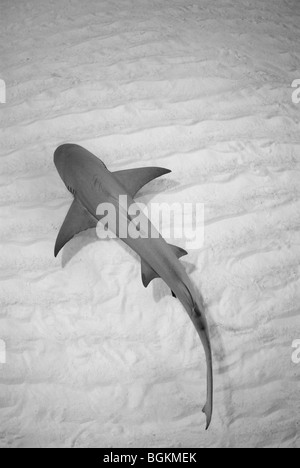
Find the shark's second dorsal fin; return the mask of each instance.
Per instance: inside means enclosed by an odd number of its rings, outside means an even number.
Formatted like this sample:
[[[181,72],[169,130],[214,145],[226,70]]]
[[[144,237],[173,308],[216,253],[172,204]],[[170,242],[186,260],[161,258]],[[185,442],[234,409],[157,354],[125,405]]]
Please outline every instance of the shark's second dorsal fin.
[[[55,248],[55,258],[59,252],[64,246],[68,242],[77,234],[88,229],[96,227],[98,222],[96,218],[95,218],[75,199],[72,204],[57,237]]]
[[[112,173],[131,196],[133,198],[142,187],[151,181],[155,179],[171,172],[170,170],[162,168],[156,167],[146,167],[142,168],[135,168],[137,169],[119,171]]]

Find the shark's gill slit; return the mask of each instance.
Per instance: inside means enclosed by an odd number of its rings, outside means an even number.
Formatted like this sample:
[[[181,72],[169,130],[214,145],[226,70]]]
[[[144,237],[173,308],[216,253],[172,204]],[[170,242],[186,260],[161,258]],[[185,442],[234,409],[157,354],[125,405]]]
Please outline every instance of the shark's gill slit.
[[[76,193],[76,192],[71,186],[67,186],[68,191],[72,194],[75,195]]]

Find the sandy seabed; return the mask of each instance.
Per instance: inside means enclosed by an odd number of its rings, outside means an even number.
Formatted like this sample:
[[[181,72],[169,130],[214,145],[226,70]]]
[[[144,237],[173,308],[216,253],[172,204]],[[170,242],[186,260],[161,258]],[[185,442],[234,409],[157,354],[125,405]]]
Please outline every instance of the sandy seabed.
[[[292,82],[300,77],[300,2],[292,0],[138,0],[80,1],[52,0],[0,0],[0,76],[7,84],[7,103],[0,105],[0,337],[6,344],[6,364],[0,364],[0,447],[300,447],[300,366],[291,361],[293,340],[300,339],[300,132],[300,106],[292,102]],[[70,242],[56,260],[53,255],[55,239],[72,199],[61,181],[53,164],[54,148],[65,142],[79,143],[100,157],[112,171],[149,165],[168,167],[173,173],[142,189],[140,201],[147,203],[168,198],[176,202],[205,203],[205,244],[183,260],[187,270],[204,299],[210,325],[215,367],[215,412],[210,430],[205,432],[205,418],[202,412],[206,391],[206,367],[203,350],[195,331],[180,303],[172,298],[164,283],[156,279],[146,291],[141,284],[140,261],[119,241],[99,241],[93,230],[83,233]]]

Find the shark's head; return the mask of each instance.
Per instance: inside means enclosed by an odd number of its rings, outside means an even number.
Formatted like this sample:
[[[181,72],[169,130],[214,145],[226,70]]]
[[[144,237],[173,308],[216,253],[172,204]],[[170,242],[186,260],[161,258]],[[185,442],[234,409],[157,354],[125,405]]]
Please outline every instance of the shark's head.
[[[63,144],[57,148],[54,154],[54,163],[61,178],[68,189],[72,194],[76,193],[79,188],[83,186],[87,186],[87,181],[91,180],[96,174],[101,175],[101,169],[108,170],[101,160],[84,148],[75,144]]]
[[[103,168],[107,168],[102,161],[87,150],[79,145],[73,144],[63,144],[57,148],[54,154],[54,162],[57,169],[60,175],[64,182],[66,182],[66,178],[70,172],[73,172],[77,170],[81,172],[87,169],[88,164],[90,168],[93,164],[101,165]]]
[[[78,174],[82,174],[84,170],[83,166],[85,158],[84,152],[85,150],[79,146],[74,144],[63,144],[57,148],[54,154],[54,163],[61,178],[70,192],[73,193],[76,191],[76,187],[78,178]]]
[[[76,145],[70,144],[66,144],[59,146],[56,150],[54,154],[54,163],[56,167],[58,172],[63,180],[65,181],[65,177],[67,172],[67,168],[71,165],[70,164],[74,150],[76,147]]]

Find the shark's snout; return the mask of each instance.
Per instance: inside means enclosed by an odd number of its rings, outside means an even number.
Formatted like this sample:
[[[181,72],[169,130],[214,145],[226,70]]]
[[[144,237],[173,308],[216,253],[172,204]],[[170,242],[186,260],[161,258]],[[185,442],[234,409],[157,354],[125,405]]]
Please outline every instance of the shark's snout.
[[[72,144],[63,144],[56,149],[54,153],[54,163],[57,169],[57,170],[63,179],[64,172],[64,168],[66,167],[66,162],[72,154],[72,153],[76,147],[76,145]]]
[[[63,165],[64,159],[65,159],[64,156],[65,151],[64,150],[65,145],[62,145],[57,148],[54,153],[54,163],[59,173]]]
[[[54,153],[54,162],[57,168],[66,158],[70,152],[73,145],[71,144],[63,144],[56,149]]]

